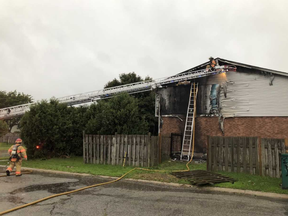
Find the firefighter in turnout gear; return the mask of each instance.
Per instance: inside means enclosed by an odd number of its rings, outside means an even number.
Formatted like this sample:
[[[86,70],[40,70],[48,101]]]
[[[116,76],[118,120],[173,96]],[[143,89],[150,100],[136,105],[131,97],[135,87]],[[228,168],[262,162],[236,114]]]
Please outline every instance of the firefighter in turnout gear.
[[[6,171],[7,176],[10,176],[10,173],[13,169],[15,165],[16,167],[16,177],[18,177],[22,175],[21,172],[22,159],[25,158],[23,159],[27,160],[27,156],[26,151],[21,145],[22,144],[22,140],[19,138],[15,141],[15,145],[12,145],[8,151],[10,158],[9,157],[10,164]]]

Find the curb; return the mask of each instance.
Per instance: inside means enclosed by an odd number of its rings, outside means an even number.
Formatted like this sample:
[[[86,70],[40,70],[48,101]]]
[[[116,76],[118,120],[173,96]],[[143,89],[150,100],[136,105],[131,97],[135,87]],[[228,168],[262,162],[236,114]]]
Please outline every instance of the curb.
[[[283,199],[287,199],[288,201],[288,195],[284,194],[280,194],[268,192],[262,192],[258,191],[246,190],[227,188],[210,187],[202,188],[186,184],[173,183],[169,183],[156,181],[137,179],[125,178],[124,180],[126,181],[137,182],[155,184],[167,186],[180,187],[186,187],[195,189],[202,192],[216,192],[233,194],[237,194],[253,196],[266,198]],[[76,173],[61,171],[53,170],[41,169],[25,167],[21,167],[25,170],[28,169],[36,172],[37,173],[45,173],[62,174],[69,175],[73,176],[98,177],[106,179],[116,179],[119,177],[114,177],[98,175],[95,175],[83,173]],[[0,165],[0,167],[5,167],[4,165]]]

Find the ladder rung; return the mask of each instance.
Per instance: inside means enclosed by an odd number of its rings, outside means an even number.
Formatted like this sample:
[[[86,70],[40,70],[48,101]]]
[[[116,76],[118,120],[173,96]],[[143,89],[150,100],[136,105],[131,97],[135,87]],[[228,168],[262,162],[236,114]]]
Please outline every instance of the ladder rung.
[[[193,136],[192,131],[193,133],[194,119],[195,105],[195,101],[197,96],[197,92],[198,84],[195,83],[195,89],[193,84],[191,84],[190,95],[188,104],[186,122],[184,132],[181,154],[181,160],[183,157],[188,157],[192,154],[190,152],[191,150],[192,140]]]

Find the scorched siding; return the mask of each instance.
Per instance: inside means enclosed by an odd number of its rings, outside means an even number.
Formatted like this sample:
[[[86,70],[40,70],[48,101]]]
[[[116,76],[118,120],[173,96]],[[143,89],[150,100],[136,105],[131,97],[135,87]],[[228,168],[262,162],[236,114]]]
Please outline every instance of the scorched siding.
[[[230,72],[226,74],[227,78],[227,97],[225,98],[223,89],[221,90],[220,95],[220,102],[221,112],[224,117],[231,117],[254,116],[288,116],[288,77],[281,76],[275,75],[272,86],[270,85],[271,77],[270,75],[256,74],[252,73],[236,72]]]

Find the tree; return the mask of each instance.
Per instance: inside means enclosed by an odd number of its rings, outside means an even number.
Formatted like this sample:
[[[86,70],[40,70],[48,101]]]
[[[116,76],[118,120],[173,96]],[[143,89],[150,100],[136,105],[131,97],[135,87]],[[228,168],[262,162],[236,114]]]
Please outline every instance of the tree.
[[[156,135],[158,130],[157,129],[157,118],[155,118],[155,92],[151,91],[152,92],[145,92],[131,95],[134,97],[138,99],[138,106],[140,115],[145,119],[149,126],[149,131],[154,135]],[[116,79],[116,78],[109,82],[105,85],[105,88],[108,88],[121,85],[143,81],[143,79],[139,76],[134,73],[136,72],[131,72],[133,73],[129,73],[125,74],[125,73],[119,75],[119,80]],[[148,75],[145,79],[145,81],[152,80]]]
[[[8,132],[8,127],[7,123],[1,120],[0,121],[0,137],[4,135]]]
[[[116,96],[111,99],[106,101],[102,100],[96,105],[91,105],[87,114],[90,119],[87,124],[86,129],[87,133],[96,134],[116,134],[114,133],[123,134],[147,134],[149,130],[149,126],[148,123],[139,112],[138,101],[137,99],[130,96],[126,93],[123,93]]]
[[[16,91],[10,92],[0,91],[0,108],[4,108],[14,106],[28,103],[32,103],[33,101],[32,97],[30,95],[22,93],[20,93],[15,90]],[[5,121],[8,125],[9,129],[10,132],[12,130],[13,126],[18,125],[20,121],[21,117],[20,115],[19,117],[15,117],[12,119],[5,120]]]
[[[135,72],[130,72],[132,73],[126,73],[128,74],[123,73],[119,75],[120,80],[117,80],[116,78],[106,84],[104,88],[108,88],[116,86],[128,84],[138,82],[143,81],[141,77],[136,75]]]
[[[0,109],[3,108],[7,107],[14,106],[27,103],[32,103],[33,100],[31,96],[27,94],[21,93],[20,93],[15,90],[16,91],[10,92],[0,91]]]
[[[58,101],[52,100],[49,102],[43,101],[34,105],[30,108],[30,112],[25,113],[20,122],[21,136],[27,148],[27,152],[30,157],[37,157],[41,156],[50,157],[75,154],[76,155],[82,155],[82,132],[87,122],[88,121],[84,119],[87,108],[80,108],[68,107],[64,104],[60,104]],[[36,149],[37,145],[39,145],[40,149]]]

